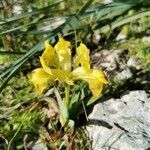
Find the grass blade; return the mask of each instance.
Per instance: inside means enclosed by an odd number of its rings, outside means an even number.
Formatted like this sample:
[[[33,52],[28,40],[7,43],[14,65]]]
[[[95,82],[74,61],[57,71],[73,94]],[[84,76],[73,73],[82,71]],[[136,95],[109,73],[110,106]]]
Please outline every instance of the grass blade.
[[[7,24],[11,22],[15,21],[28,17],[29,18],[33,16],[34,15],[36,15],[52,10],[50,9],[57,6],[62,2],[64,1],[60,1],[58,2],[57,2],[53,4],[43,8],[39,9],[29,12],[23,13],[19,15],[6,19],[2,21],[0,21],[0,25]]]
[[[96,32],[103,32],[101,33],[105,32],[105,33],[111,30],[114,30],[116,28],[126,24],[134,21],[138,19],[146,16],[150,16],[150,9],[148,9],[148,10],[137,13],[131,16],[128,16],[122,19],[120,19],[111,23],[112,24],[106,25],[104,26],[99,29],[96,30]]]
[[[54,87],[54,92],[56,96],[59,108],[60,108],[60,119],[62,126],[66,125],[66,124],[69,120],[69,116],[68,112],[67,107],[61,97],[57,89],[55,88]]]
[[[26,53],[21,52],[17,52],[5,51],[0,51],[0,55],[22,55]]]

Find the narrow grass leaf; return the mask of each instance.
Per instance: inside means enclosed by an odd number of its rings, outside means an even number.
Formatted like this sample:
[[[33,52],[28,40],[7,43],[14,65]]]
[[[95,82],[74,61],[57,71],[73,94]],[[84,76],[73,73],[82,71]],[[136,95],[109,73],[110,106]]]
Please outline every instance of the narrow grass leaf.
[[[131,16],[128,16],[113,22],[104,26],[100,28],[98,26],[95,28],[99,28],[98,29],[94,31],[98,32],[103,32],[101,33],[105,32],[105,33],[111,30],[114,30],[116,28],[126,24],[134,21],[138,19],[146,16],[150,16],[150,11],[148,8],[148,10],[137,13]]]
[[[46,7],[40,9],[34,10],[30,12],[23,13],[19,15],[14,16],[10,18],[0,21],[0,25],[7,24],[11,22],[15,21],[28,17],[29,18],[33,16],[33,15],[37,15],[51,10],[52,8],[57,6],[62,2],[64,1],[60,1],[58,2],[57,2],[53,4]]]
[[[63,126],[69,121],[69,116],[68,112],[67,107],[61,97],[57,89],[55,88],[54,87],[54,92],[56,96],[57,100],[60,110],[60,114],[61,120],[63,122],[61,122]]]

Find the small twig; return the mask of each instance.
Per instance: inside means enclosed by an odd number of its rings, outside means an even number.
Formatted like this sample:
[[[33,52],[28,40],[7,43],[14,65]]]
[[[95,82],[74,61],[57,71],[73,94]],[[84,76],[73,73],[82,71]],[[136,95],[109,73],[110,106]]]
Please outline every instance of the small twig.
[[[88,118],[85,106],[83,101],[82,100],[82,104],[84,111],[87,122],[88,120]]]
[[[27,141],[28,135],[26,134],[23,139],[23,145],[25,150],[28,150],[27,145]]]
[[[77,34],[75,29],[74,29],[75,41],[75,49],[77,49]]]

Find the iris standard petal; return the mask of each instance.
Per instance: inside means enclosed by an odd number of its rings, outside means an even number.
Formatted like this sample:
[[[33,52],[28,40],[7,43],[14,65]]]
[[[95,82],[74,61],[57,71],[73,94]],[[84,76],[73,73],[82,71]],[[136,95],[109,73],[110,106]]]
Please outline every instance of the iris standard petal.
[[[55,68],[53,67],[57,67],[58,69],[59,65],[59,60],[54,48],[47,42],[49,41],[45,41],[45,49],[41,57],[44,61],[47,66]]]
[[[31,81],[34,85],[36,89],[38,94],[40,95],[43,91],[48,85],[49,84],[55,80],[55,76],[51,75],[49,75],[49,74],[45,72],[43,68],[38,68],[34,70],[33,69],[31,76]]]
[[[85,71],[88,71],[90,68],[90,63],[89,50],[86,46],[86,44],[85,46],[82,42],[79,47],[78,47],[76,51],[76,55],[74,59],[74,68],[77,68],[81,63],[81,65]]]
[[[70,45],[71,45],[69,41],[64,40],[63,38],[59,38],[59,39],[58,43],[54,46],[56,47],[54,47],[58,55],[60,63],[61,68],[66,71],[71,72],[71,52]]]

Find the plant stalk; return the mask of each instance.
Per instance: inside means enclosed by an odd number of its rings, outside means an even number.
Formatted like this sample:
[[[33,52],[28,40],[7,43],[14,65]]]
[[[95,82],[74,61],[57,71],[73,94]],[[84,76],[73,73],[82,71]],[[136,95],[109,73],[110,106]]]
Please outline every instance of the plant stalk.
[[[69,101],[70,89],[70,85],[67,85],[66,83],[65,88],[65,103],[68,110],[69,105]]]

